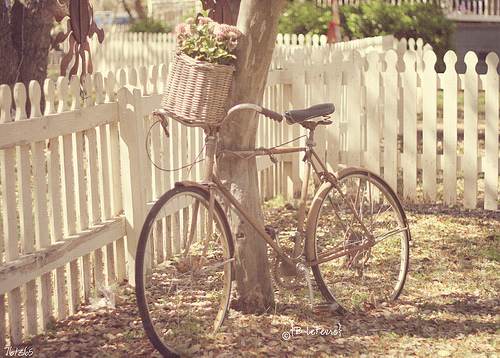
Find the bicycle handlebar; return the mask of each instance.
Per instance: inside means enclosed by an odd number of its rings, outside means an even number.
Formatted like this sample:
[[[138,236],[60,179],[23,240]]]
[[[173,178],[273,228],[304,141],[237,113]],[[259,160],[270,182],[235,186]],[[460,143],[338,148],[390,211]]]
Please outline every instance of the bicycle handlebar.
[[[265,116],[266,117],[278,122],[280,122],[284,119],[283,115],[274,111],[270,110],[258,105],[249,103],[239,104],[234,106],[230,108],[225,118],[221,122],[221,124],[230,118],[235,113],[244,110],[252,110]]]
[[[265,116],[277,122],[281,122],[287,118],[283,115],[255,104],[247,103],[242,103],[234,106],[230,108],[226,116],[220,121],[212,124],[218,127],[220,127],[223,123],[229,119],[237,112],[244,110],[252,110]],[[153,115],[160,117],[160,123],[164,130],[167,137],[169,136],[167,119],[168,113],[162,109],[157,110],[153,111]],[[182,123],[189,126],[199,126],[199,124],[191,124],[183,122]]]

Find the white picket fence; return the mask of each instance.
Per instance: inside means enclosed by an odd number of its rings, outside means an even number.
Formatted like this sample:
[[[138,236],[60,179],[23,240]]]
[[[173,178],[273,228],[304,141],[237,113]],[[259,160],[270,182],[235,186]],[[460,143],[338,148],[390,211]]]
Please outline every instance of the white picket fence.
[[[400,5],[406,3],[420,3],[435,2],[440,5],[446,15],[453,20],[464,21],[500,21],[500,0],[386,0],[386,2],[396,5]],[[338,0],[339,5],[357,5],[368,0]]]
[[[115,71],[120,68],[146,66],[169,62],[174,53],[176,44],[175,35],[171,33],[163,34],[118,32],[107,32],[104,44],[99,44],[95,38],[91,42],[92,61],[95,71]],[[277,38],[277,48],[285,50],[300,47],[311,48],[319,46],[327,46],[342,50],[355,49],[366,51],[383,51],[398,45],[393,36],[380,36],[336,43],[331,45],[327,44],[326,36],[311,35],[279,34]],[[51,63],[56,64],[60,61],[55,59]],[[51,56],[61,56],[55,54]]]
[[[135,68],[170,62],[175,52],[176,40],[174,33],[136,33],[124,32],[117,26],[106,32],[104,43],[100,44],[94,36],[90,42],[90,46],[94,71],[105,73],[109,71],[116,71],[121,68]],[[422,40],[407,39],[403,38],[399,40],[390,35],[365,38],[330,44],[328,44],[326,35],[278,34],[275,53],[290,53],[298,48],[304,48],[306,56],[314,49],[318,47],[328,47],[334,50],[358,50],[364,53],[375,51],[381,52],[393,49],[404,52],[407,48],[414,49],[419,53],[423,52],[424,44]],[[51,73],[59,73],[61,60],[63,55],[62,51],[50,51],[49,56],[49,68]],[[71,62],[68,68],[73,67]],[[431,47],[427,44],[427,48]]]
[[[144,143],[152,121],[149,114],[160,105],[162,86],[167,74],[167,65],[161,65],[109,72],[105,77],[98,72],[85,81],[85,92],[81,92],[79,78],[73,77],[70,82],[62,76],[56,82],[47,79],[43,87],[45,100],[42,113],[41,88],[36,81],[31,82],[28,89],[18,82],[12,92],[7,85],[0,86],[0,346],[5,346],[7,336],[14,345],[44,329],[53,317],[61,319],[75,312],[82,301],[88,301],[93,291],[128,278],[133,284],[133,266],[138,235],[147,212],[157,198],[177,181],[184,179],[200,179],[201,164],[172,173],[165,173],[155,169],[148,159]],[[149,148],[154,162],[166,168],[177,168],[193,162],[203,146],[202,130],[187,128],[171,121],[171,140],[166,140],[158,126],[153,129]],[[258,160],[261,181],[268,192],[277,192],[267,171],[273,165],[268,157]],[[280,144],[264,135],[269,145]],[[29,117],[24,109],[28,99],[30,104]],[[172,223],[172,233],[182,231]]]
[[[310,52],[299,48],[287,54],[275,53],[274,63],[279,65],[268,76],[268,88],[290,86],[297,94],[292,101],[279,98],[273,101],[290,103],[295,107],[303,107],[327,101],[335,103],[337,107],[334,125],[319,133],[322,137],[317,140],[319,148],[333,169],[337,169],[339,164],[364,166],[383,176],[406,202],[442,203],[471,209],[479,206],[488,210],[498,210],[499,156],[499,94],[498,55],[492,52],[486,57],[487,73],[483,75],[476,73],[477,55],[469,51],[465,58],[467,69],[464,74],[458,74],[455,69],[458,57],[450,50],[445,56],[446,71],[438,74],[435,69],[437,57],[432,50],[406,50],[404,42],[399,49],[382,52],[340,51],[327,47],[314,49]],[[416,42],[409,41],[410,49]]]
[[[131,283],[138,234],[148,209],[160,194],[172,187],[175,180],[200,178],[201,164],[173,173],[158,172],[148,160],[144,143],[151,123],[150,112],[160,104],[162,83],[168,74],[168,64],[92,75],[85,82],[85,92],[80,92],[79,78],[48,80],[43,85],[45,100],[42,113],[40,85],[33,81],[27,90],[21,83],[14,87],[0,86],[0,346],[9,340],[13,345],[44,329],[53,317],[61,319],[75,312],[80,302],[89,300],[93,291],[128,278]],[[348,51],[319,46],[311,50],[298,46],[289,53],[276,53],[263,100],[264,105],[279,111],[330,101],[337,105],[333,126],[317,130],[317,150],[333,170],[341,164],[360,165],[382,174],[406,202],[424,202],[454,204],[460,207],[498,210],[499,144],[499,93],[498,58],[494,53],[487,56],[488,74],[479,76],[473,68],[478,59],[472,52],[466,56],[467,72],[461,76],[454,71],[456,56],[451,52],[446,55],[447,70],[443,75],[434,72],[435,54],[426,50],[421,64],[415,51],[375,51],[364,55],[358,50]],[[192,162],[204,146],[201,130],[187,128],[171,121],[170,140],[166,140],[158,126],[153,128],[149,149],[154,162],[166,168],[176,168]],[[290,196],[299,190],[302,173],[300,155],[283,155],[275,165],[268,157],[259,158],[258,165],[261,197]],[[299,126],[290,126],[260,119],[257,146],[273,146],[300,136],[303,132]],[[179,221],[171,220],[171,232],[182,232]],[[29,117],[24,109],[29,98]],[[464,122],[458,113],[463,105]]]

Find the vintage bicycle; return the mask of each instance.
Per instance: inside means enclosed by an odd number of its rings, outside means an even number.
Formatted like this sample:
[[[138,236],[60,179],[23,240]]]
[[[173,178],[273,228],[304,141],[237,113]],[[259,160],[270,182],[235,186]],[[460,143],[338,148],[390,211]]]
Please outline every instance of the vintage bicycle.
[[[170,113],[159,111],[153,112],[168,136],[168,117],[173,118],[190,127],[203,127],[205,135],[205,162],[204,180],[200,182],[181,181],[159,198],[148,214],[140,235],[136,257],[136,294],[139,311],[146,334],[156,349],[165,357],[189,353],[189,347],[202,343],[220,328],[228,313],[231,297],[235,261],[233,239],[227,215],[230,209],[248,223],[271,248],[275,255],[274,278],[283,285],[306,282],[311,292],[312,286],[308,271],[312,270],[316,286],[324,299],[324,303],[343,312],[372,307],[384,301],[396,299],[402,291],[408,270],[410,231],[404,210],[395,192],[381,177],[365,169],[353,167],[332,174],[315,150],[314,133],[318,126],[332,124],[330,117],[334,111],[334,105],[327,103],[300,110],[291,110],[281,114],[254,104],[240,104],[231,108],[224,119],[214,123],[181,119]],[[264,155],[275,155],[304,152],[305,170],[297,213],[297,230],[286,241],[292,244],[286,249],[276,231],[256,220],[253,214],[245,210],[217,175],[215,163],[218,155],[235,155],[248,158]],[[278,122],[304,126],[308,132],[305,146],[298,147],[285,146],[247,151],[217,150],[219,128],[237,113],[246,110],[253,111]],[[308,203],[311,171],[315,174],[319,184],[309,207]],[[158,258],[157,252],[170,242],[176,243],[168,249],[173,252],[169,258]],[[176,221],[178,227],[165,222],[165,217]]]

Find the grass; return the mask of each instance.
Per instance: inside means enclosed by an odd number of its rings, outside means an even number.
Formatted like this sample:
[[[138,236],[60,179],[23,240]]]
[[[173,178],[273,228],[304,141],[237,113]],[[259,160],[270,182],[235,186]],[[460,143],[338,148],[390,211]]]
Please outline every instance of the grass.
[[[500,225],[497,214],[478,211],[448,211],[440,212],[417,208],[408,211],[412,234],[410,272],[403,294],[398,301],[366,312],[341,316],[313,310],[308,306],[307,291],[304,287],[293,290],[275,289],[276,306],[264,315],[243,314],[232,309],[221,331],[211,338],[210,344],[191,347],[192,356],[257,356],[264,355],[273,357],[292,356],[313,356],[317,357],[340,356],[405,356],[434,357],[495,356],[500,346],[498,326],[499,287]],[[31,342],[37,357],[99,356],[105,354],[114,357],[119,357],[132,353],[139,357],[159,357],[144,335],[135,304],[133,289],[122,285],[116,309],[103,309],[96,311],[84,306],[77,315],[57,323],[57,333],[37,336]],[[292,327],[334,329],[338,322],[342,327],[342,336],[301,334],[284,341],[281,335]],[[267,220],[281,226],[294,211],[278,206],[265,210]]]
[[[265,207],[270,209],[275,208],[283,207],[285,205],[286,201],[283,195],[277,195],[276,197],[269,200],[265,202]]]

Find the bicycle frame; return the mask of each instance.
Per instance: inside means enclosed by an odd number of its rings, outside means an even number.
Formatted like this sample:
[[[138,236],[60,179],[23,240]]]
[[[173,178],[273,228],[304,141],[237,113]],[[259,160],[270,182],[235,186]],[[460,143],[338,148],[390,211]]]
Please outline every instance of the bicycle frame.
[[[300,252],[297,252],[297,248],[300,248],[304,242],[306,229],[305,224],[306,202],[312,168],[318,179],[321,183],[330,182],[335,186],[337,179],[333,173],[329,173],[326,166],[314,149],[314,128],[310,130],[305,147],[287,147],[264,149],[260,149],[245,151],[232,151],[224,150],[222,154],[256,157],[258,156],[304,152],[304,159],[306,163],[306,171],[304,180],[302,186],[300,202],[298,212],[298,218],[297,231],[299,235],[299,243],[295,245],[295,248],[293,257],[287,255],[252,215],[247,212],[238,201],[224,185],[218,177],[214,169],[216,153],[216,133],[209,133],[206,137],[206,162],[204,179],[202,185],[207,186],[210,192],[211,201],[209,211],[211,216],[213,205],[214,191],[216,191],[232,205],[238,215],[244,219],[259,235],[263,239],[270,245],[279,257],[286,263],[294,266],[301,262]],[[335,253],[335,257],[340,257],[359,250],[360,247],[353,249],[345,249]],[[329,256],[324,260],[318,260],[315,262],[304,262],[308,266],[333,259],[334,258]],[[354,213],[359,223],[363,225],[354,207],[351,204],[353,213]],[[212,230],[208,227],[209,233],[208,238]]]
[[[221,154],[235,155],[248,158],[269,155],[275,155],[304,152],[304,160],[306,164],[306,174],[302,186],[298,215],[297,233],[299,234],[299,242],[295,244],[293,257],[287,255],[252,215],[248,213],[238,201],[223,184],[214,171],[216,155],[217,135],[222,124],[240,110],[253,110],[281,123],[284,117],[277,113],[253,104],[239,104],[230,109],[226,117],[217,123],[192,123],[188,121],[179,121],[180,123],[190,127],[203,127],[205,134],[206,151],[205,156],[206,163],[204,174],[204,179],[201,184],[189,182],[189,185],[201,185],[209,189],[210,197],[208,237],[212,235],[212,219],[215,196],[213,191],[218,191],[232,206],[238,215],[248,222],[258,235],[270,245],[279,257],[287,264],[295,266],[302,262],[301,256],[298,250],[304,242],[306,229],[304,225],[305,221],[306,203],[310,178],[312,169],[321,183],[330,182],[338,191],[342,200],[346,200],[345,196],[339,188],[336,176],[328,170],[324,163],[315,151],[314,135],[315,129],[318,124],[312,121],[306,127],[309,131],[305,147],[279,147],[240,151],[223,150]],[[373,246],[376,241],[373,236],[362,222],[352,202],[347,202],[355,218],[368,238],[368,242],[351,249],[347,248],[335,248],[324,254],[322,258],[311,262],[305,262],[306,266],[311,266],[356,252]],[[189,249],[194,233],[190,233],[187,242],[185,252]],[[167,135],[166,122],[161,121],[160,121]],[[154,112],[162,118],[162,112]],[[198,210],[199,205],[195,204],[194,211]]]

